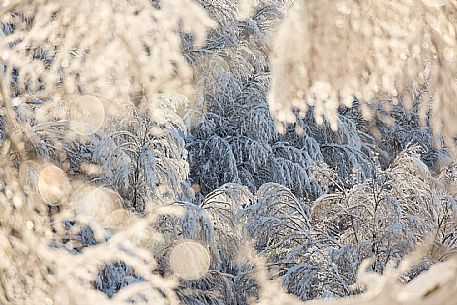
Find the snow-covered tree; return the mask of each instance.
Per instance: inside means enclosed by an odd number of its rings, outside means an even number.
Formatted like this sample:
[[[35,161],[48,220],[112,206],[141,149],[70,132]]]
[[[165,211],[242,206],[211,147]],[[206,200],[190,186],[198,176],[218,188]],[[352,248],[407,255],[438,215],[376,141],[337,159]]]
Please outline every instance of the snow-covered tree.
[[[426,82],[433,96],[433,103],[431,108],[432,124],[435,134],[443,135],[448,145],[454,144],[452,138],[457,135],[453,119],[456,109],[453,99],[455,92],[455,77],[456,29],[455,16],[457,9],[455,1],[437,1],[433,0],[415,1],[406,0],[393,2],[379,1],[342,1],[338,2],[330,1],[297,1],[289,11],[276,36],[272,64],[273,78],[270,99],[271,110],[276,120],[291,122],[295,120],[292,110],[297,107],[304,116],[309,106],[314,106],[314,113],[319,124],[326,118],[334,129],[338,128],[337,115],[339,105],[351,106],[354,95],[362,100],[362,111],[365,117],[370,118],[375,111],[373,105],[379,99],[399,99],[406,105],[411,106],[415,101],[403,93],[410,83],[415,87]],[[427,99],[421,103],[421,115],[424,120],[429,106]]]
[[[9,0],[0,5],[0,304],[186,304],[190,305],[301,304],[305,300],[318,304],[451,304],[455,298],[457,230],[457,171],[452,149],[455,124],[448,124],[455,113],[450,97],[454,93],[455,3],[448,1],[305,1],[273,0],[124,0],[64,2],[51,0]]]

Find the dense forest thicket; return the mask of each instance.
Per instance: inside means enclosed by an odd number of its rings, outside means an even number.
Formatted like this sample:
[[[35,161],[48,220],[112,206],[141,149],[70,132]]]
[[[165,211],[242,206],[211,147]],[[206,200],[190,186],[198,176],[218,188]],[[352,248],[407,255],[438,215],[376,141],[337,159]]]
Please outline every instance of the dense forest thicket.
[[[334,47],[347,48],[347,36],[333,30],[340,23],[333,7],[344,16],[365,14],[389,36],[402,41],[379,17],[385,8],[381,1],[367,1],[376,13],[356,1],[293,1],[279,0],[239,1],[224,0],[78,1],[72,3],[48,0],[30,1],[5,1],[0,10],[0,99],[0,304],[187,304],[191,305],[294,304],[311,300],[317,304],[452,304],[457,292],[457,265],[454,255],[457,248],[457,169],[452,122],[456,109],[451,93],[455,91],[455,71],[441,58],[455,49],[455,22],[431,24],[444,40],[437,40],[418,19],[412,23],[424,37],[421,47],[430,42],[440,55],[431,58],[424,52],[405,73],[421,74],[420,78],[409,77],[407,82],[382,80],[384,92],[374,95],[375,81],[369,78],[369,91],[359,88],[343,101],[318,78],[335,78],[336,89],[346,89],[341,73],[345,63],[331,68],[325,60],[336,65]],[[375,76],[388,63],[395,66],[388,78],[402,72],[396,60],[364,59],[372,55],[349,49],[339,51],[351,67],[345,73],[364,76],[349,86],[363,86],[366,68]],[[427,20],[429,13],[457,14],[456,3],[425,0],[415,9]],[[379,29],[373,26],[373,48],[360,48],[392,56],[398,45],[379,44]],[[290,26],[317,29],[303,41],[294,39]],[[399,1],[408,22],[414,6],[410,0]],[[432,60],[434,69],[422,73],[428,66],[416,62]],[[357,47],[367,34],[363,33],[351,42]]]

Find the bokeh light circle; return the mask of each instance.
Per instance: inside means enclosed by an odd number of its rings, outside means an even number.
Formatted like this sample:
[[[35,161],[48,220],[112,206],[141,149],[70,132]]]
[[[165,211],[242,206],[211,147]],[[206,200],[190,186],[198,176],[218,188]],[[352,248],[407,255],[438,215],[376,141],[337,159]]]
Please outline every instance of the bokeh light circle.
[[[169,255],[169,264],[174,274],[179,277],[186,280],[196,280],[202,278],[208,272],[210,265],[210,256],[208,251],[202,244],[192,241],[183,241],[172,248]]]
[[[122,209],[117,209],[107,215],[104,219],[101,225],[105,228],[114,230],[121,229],[133,223],[135,219],[135,217],[130,211],[120,208]]]
[[[106,187],[87,187],[87,186],[80,189],[80,190],[73,200],[73,206],[77,214],[88,218],[96,222],[101,225],[105,224],[105,219],[112,213],[117,210],[123,208],[123,204],[122,199],[118,193]]]
[[[230,67],[225,59],[218,55],[216,55],[211,59],[210,64],[212,68],[216,67],[222,71],[226,72],[230,72]]]
[[[70,182],[65,173],[58,167],[53,165],[49,165],[44,167],[40,172],[38,179],[37,186],[40,195],[44,202],[53,205],[57,205],[61,204],[63,199],[70,193],[71,187]]]
[[[80,135],[89,135],[94,133],[101,128],[104,122],[105,118],[105,111],[103,103],[96,97],[87,95],[76,98],[71,102],[69,111],[70,121],[70,128],[76,133]]]

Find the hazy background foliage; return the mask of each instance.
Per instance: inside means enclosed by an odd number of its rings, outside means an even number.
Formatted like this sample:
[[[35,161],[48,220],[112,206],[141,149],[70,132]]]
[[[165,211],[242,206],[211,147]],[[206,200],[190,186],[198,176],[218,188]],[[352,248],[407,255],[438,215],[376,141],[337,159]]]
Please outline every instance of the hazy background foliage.
[[[39,1],[9,0],[0,7],[0,63],[1,67],[0,146],[0,304],[299,304],[304,301],[317,304],[453,304],[457,293],[457,267],[454,254],[457,246],[457,167],[454,153],[455,117],[455,1],[305,1],[271,0],[239,1],[221,0]]]

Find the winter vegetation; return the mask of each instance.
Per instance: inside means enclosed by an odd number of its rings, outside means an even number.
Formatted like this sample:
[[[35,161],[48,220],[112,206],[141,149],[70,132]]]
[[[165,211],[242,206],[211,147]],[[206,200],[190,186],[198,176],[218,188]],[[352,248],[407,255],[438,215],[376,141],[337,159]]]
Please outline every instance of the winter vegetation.
[[[232,305],[455,304],[457,296],[457,222],[456,101],[457,3],[453,0],[341,0],[76,0],[1,0],[0,11],[0,304],[35,305],[141,304]]]

